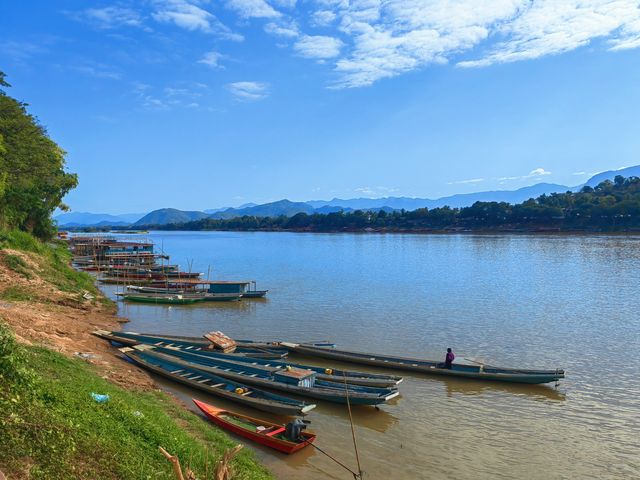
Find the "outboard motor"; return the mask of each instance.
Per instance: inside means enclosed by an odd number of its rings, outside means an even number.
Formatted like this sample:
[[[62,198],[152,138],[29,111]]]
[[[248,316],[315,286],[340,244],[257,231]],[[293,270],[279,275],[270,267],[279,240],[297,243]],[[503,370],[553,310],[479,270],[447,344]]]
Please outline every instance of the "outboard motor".
[[[296,418],[291,422],[287,423],[285,427],[285,436],[289,441],[296,442],[300,440],[301,435],[302,431],[308,427],[303,420]]]

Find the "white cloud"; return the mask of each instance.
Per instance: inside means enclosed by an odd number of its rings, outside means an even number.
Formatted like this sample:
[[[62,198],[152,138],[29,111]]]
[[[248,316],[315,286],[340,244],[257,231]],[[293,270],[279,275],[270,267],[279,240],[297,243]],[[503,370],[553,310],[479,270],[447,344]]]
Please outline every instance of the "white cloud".
[[[123,26],[139,27],[142,26],[142,18],[139,12],[130,8],[115,6],[100,8],[90,8],[73,15],[76,19],[85,19],[99,28],[108,29]]]
[[[203,64],[215,69],[224,67],[220,63],[221,58],[222,59],[226,57],[220,53],[216,51],[210,51],[205,53],[201,59],[197,62]]]
[[[272,4],[273,3],[281,7],[289,9],[293,9],[296,6],[297,0],[272,0]]]
[[[530,177],[539,176],[543,176],[550,175],[553,173],[549,171],[547,171],[543,168],[536,168],[530,172],[528,176]]]
[[[339,76],[333,88],[343,88],[367,86],[381,79],[392,77],[431,65],[453,61],[461,67],[479,67],[567,52],[589,44],[598,39],[603,39],[611,50],[640,48],[640,5],[637,0],[458,0],[454,2],[446,0],[316,0],[319,9],[311,14],[310,24],[325,26],[335,23],[339,32],[350,37],[350,42],[336,61],[335,69]]]
[[[213,14],[197,5],[197,2],[185,0],[161,0],[156,3],[156,10],[152,13],[152,17],[158,22],[163,23],[172,23],[181,28],[191,31],[200,31],[206,33],[214,33],[223,38],[234,41],[241,41],[245,38],[241,34],[234,33],[226,26],[219,21]]]
[[[333,11],[329,10],[318,10],[313,13],[311,17],[311,24],[315,26],[321,27],[325,27],[331,24],[336,19],[337,15]]]
[[[295,22],[285,23],[277,23],[271,22],[266,24],[264,28],[267,33],[277,36],[289,38],[294,38],[299,36],[299,30]]]
[[[471,184],[480,183],[484,181],[486,179],[482,178],[476,178],[474,179],[460,180],[456,181],[448,182],[448,185],[467,184]]]
[[[594,39],[611,35],[619,36],[620,32],[614,33],[629,24],[629,18],[639,18],[638,2],[624,0],[604,1],[600,0],[582,1],[557,1],[547,0],[534,2],[522,9],[515,18],[501,26],[492,32],[508,38],[495,45],[485,57],[474,61],[459,62],[461,66],[479,66],[537,58],[545,55],[563,53],[587,45]],[[616,46],[625,45],[640,37],[640,30],[633,33],[628,27],[623,39],[613,40]]]
[[[94,62],[90,62],[82,65],[76,65],[69,68],[84,75],[92,77],[101,79],[105,79],[118,80],[122,78],[122,75],[111,67],[103,64]]]
[[[372,196],[376,196],[387,195],[398,191],[398,189],[394,187],[376,186],[373,187],[369,186],[359,187],[354,189],[354,193],[355,192],[362,195]]]
[[[324,59],[333,58],[338,56],[343,45],[342,41],[336,38],[327,36],[314,36],[304,35],[294,44],[294,48],[301,56],[309,58]]]
[[[550,175],[553,173],[542,168],[537,168],[525,175],[506,177],[501,177],[497,179],[502,182],[507,181],[521,180]]]
[[[227,84],[226,87],[237,99],[245,101],[254,101],[264,99],[269,95],[268,84],[260,82],[246,81],[236,82]]]
[[[274,18],[282,15],[264,0],[227,0],[226,3],[227,7],[237,12],[242,18]]]

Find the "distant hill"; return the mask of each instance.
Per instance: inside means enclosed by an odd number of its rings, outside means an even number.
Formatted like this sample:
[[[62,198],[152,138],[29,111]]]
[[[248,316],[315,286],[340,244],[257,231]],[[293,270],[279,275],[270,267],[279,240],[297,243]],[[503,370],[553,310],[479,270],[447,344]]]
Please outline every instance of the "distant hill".
[[[182,223],[209,217],[206,213],[198,211],[183,211],[171,208],[164,208],[162,209],[156,210],[149,213],[134,223],[135,226],[150,225],[161,225],[175,223]]]
[[[599,173],[590,178],[584,185],[592,187],[596,186],[603,181],[608,180],[614,181],[615,176],[620,175],[624,177],[628,177],[635,176],[640,177],[640,165],[637,165],[616,170],[612,170]]]
[[[123,214],[117,215],[83,212],[70,212],[60,214],[54,217],[54,220],[62,227],[93,226],[98,225],[102,226],[107,225],[126,225],[134,222],[143,216],[143,213]]]
[[[61,214],[54,218],[61,227],[84,226],[124,226],[135,222],[134,226],[151,225],[160,225],[189,222],[205,218],[220,219],[227,219],[246,216],[264,217],[293,216],[299,213],[312,214],[316,213],[325,214],[342,211],[349,213],[355,210],[387,211],[402,210],[410,211],[425,207],[431,209],[446,206],[461,208],[470,206],[477,202],[506,202],[512,204],[521,203],[531,198],[536,198],[544,194],[559,193],[579,190],[583,185],[594,186],[605,180],[613,180],[617,174],[625,177],[640,176],[640,165],[616,170],[606,171],[593,176],[585,184],[574,187],[548,183],[540,183],[515,190],[497,190],[453,195],[436,199],[403,197],[334,199],[330,200],[317,200],[305,202],[294,202],[286,199],[259,205],[252,203],[247,203],[235,208],[224,208],[201,211],[183,211],[171,208],[156,210],[147,214],[131,214],[115,215],[74,212]]]
[[[227,210],[228,209],[232,207],[221,207],[223,208],[209,209],[204,210],[204,213],[211,214]],[[249,202],[241,205],[235,208],[240,209],[252,207],[257,205],[259,204]]]
[[[469,206],[478,201],[489,201],[506,202],[514,204],[549,193],[562,193],[572,189],[567,186],[556,184],[541,183],[515,190],[502,190],[453,195],[436,199],[401,197],[389,197],[374,199],[365,198],[347,199],[341,199],[335,198],[329,201],[311,201],[307,203],[317,209],[328,207],[341,207],[345,209],[379,209],[383,207],[398,210],[404,209],[409,211],[421,208],[435,208],[444,206],[457,207]]]
[[[245,216],[272,217],[283,215],[290,217],[298,213],[304,213],[311,214],[315,211],[313,207],[306,203],[302,202],[293,202],[285,199],[280,201],[243,208],[230,208],[223,211],[212,214],[209,218],[216,219],[226,219]]]

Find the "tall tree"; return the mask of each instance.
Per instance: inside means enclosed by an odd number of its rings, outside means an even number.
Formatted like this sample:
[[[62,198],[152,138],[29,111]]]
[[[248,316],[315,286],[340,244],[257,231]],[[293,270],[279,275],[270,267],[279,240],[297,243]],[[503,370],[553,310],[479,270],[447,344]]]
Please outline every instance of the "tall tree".
[[[51,237],[56,230],[50,217],[56,208],[68,209],[62,202],[63,197],[78,184],[77,175],[65,171],[65,153],[48,135],[46,130],[26,109],[27,105],[7,95],[5,89],[10,86],[5,80],[5,74],[0,71],[0,228],[16,228],[24,230],[44,239]]]

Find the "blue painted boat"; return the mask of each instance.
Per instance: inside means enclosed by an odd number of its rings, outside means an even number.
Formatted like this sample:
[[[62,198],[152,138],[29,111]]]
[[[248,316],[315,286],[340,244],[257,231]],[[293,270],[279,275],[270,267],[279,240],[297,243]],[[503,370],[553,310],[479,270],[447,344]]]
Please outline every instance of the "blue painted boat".
[[[174,346],[189,350],[211,350],[211,344],[208,340],[186,337],[174,337],[156,336],[152,334],[141,334],[133,332],[122,332],[97,330],[92,333],[101,338],[108,340],[114,344],[119,345],[131,346],[139,344],[147,344],[161,346]],[[242,355],[253,358],[274,359],[280,359],[286,357],[289,352],[285,349],[264,348],[249,346],[238,346],[234,352],[234,354]]]
[[[135,364],[147,370],[172,380],[239,404],[280,415],[302,415],[315,408],[315,404],[310,404],[283,396],[264,391],[220,376],[191,367],[186,362],[174,361],[169,356],[161,356],[145,350],[148,346],[139,345],[135,347],[124,347],[119,350]]]
[[[257,366],[276,368],[285,368],[289,366],[297,368],[310,370],[316,372],[316,376],[317,380],[337,383],[342,386],[345,381],[351,385],[358,385],[371,387],[388,388],[393,388],[403,381],[402,377],[329,368],[298,364],[286,361],[244,357],[232,354],[227,354],[217,351],[199,349],[196,353],[193,349],[185,349],[175,344],[174,347],[182,350],[186,350],[204,356],[244,363]]]
[[[349,351],[317,347],[309,345],[281,342],[282,346],[302,355],[387,368],[417,372],[427,374],[488,381],[494,381],[531,384],[539,384],[556,382],[565,377],[564,369],[546,370],[533,370],[502,368],[483,364],[466,364],[454,363],[451,369],[444,368],[443,362]]]
[[[316,380],[316,372],[293,367],[281,368],[273,368],[254,365],[201,355],[178,349],[172,348],[157,347],[149,345],[139,345],[134,347],[152,355],[180,364],[216,375],[244,383],[337,403],[347,403],[347,396],[350,403],[356,405],[378,405],[398,396],[398,391],[394,389],[367,387],[356,385],[347,385],[324,381]]]

